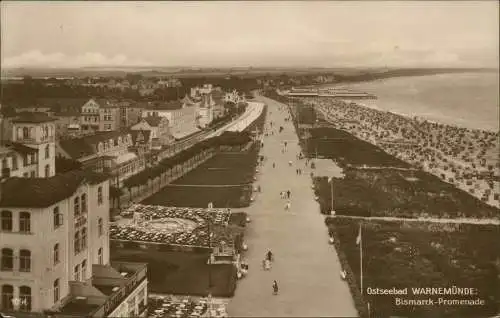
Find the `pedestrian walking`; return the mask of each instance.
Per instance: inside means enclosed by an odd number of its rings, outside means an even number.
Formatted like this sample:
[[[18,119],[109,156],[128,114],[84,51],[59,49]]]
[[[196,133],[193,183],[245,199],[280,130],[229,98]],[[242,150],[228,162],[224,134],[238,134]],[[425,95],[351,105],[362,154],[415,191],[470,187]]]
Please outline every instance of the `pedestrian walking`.
[[[289,190],[287,190],[286,194],[288,199],[289,199],[291,195],[291,191]]]
[[[292,202],[288,201],[285,206],[285,210],[288,211],[289,211],[291,207],[291,203]]]
[[[289,161],[289,165],[291,168],[292,164],[292,161]]]
[[[272,168],[275,168],[275,164],[274,161],[272,166],[274,167]]]

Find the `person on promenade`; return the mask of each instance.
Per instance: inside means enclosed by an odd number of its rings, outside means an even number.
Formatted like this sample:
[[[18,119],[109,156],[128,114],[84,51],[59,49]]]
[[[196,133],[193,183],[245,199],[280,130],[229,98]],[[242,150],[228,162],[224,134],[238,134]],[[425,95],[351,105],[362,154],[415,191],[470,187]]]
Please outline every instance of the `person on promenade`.
[[[274,161],[272,166],[274,167],[272,168],[275,168],[275,164]]]
[[[289,191],[288,189],[286,193],[288,199],[290,199],[291,193],[290,189]]]
[[[288,201],[285,206],[285,210],[288,211],[290,210],[291,206],[291,205],[290,201]]]
[[[273,294],[276,295],[277,295],[279,290],[278,285],[276,280],[275,279],[272,286],[273,288]]]
[[[268,252],[266,254],[266,259],[270,261],[274,260],[273,259],[273,254],[269,249]]]

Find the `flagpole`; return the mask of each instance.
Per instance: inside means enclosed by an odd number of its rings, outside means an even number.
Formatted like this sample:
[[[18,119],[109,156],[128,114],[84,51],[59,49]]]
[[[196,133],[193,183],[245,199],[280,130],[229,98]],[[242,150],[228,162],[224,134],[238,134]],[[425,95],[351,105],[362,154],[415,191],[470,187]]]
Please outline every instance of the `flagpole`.
[[[330,180],[331,184],[331,209],[330,213],[331,212],[334,210],[333,207],[333,176]]]
[[[361,295],[363,295],[363,254],[362,249],[363,251],[362,244],[362,223],[360,222],[359,234],[360,236],[360,287]]]

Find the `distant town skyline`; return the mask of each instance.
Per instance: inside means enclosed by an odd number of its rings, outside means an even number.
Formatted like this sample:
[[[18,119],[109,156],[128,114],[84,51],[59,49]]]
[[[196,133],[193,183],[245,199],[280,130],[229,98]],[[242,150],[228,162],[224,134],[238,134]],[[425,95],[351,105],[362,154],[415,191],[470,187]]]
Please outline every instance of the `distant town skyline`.
[[[276,67],[498,67],[499,21],[497,1],[417,2],[397,1],[377,2],[314,1],[276,2],[30,2],[2,1],[1,5],[1,64],[2,68],[19,67],[157,66],[229,67],[233,66]]]

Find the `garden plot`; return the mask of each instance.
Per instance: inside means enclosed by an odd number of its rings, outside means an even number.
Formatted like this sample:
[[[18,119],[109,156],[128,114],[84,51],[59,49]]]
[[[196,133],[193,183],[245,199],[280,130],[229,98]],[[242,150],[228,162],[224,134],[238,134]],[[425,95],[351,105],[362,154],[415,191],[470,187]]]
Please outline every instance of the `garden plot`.
[[[492,225],[444,224],[414,222],[410,223],[398,222],[370,222],[363,223],[362,241],[363,249],[363,284],[365,289],[364,300],[370,302],[373,317],[403,316],[408,317],[484,317],[496,314],[500,304],[500,249],[491,242],[496,242],[500,236],[500,227]],[[326,223],[339,241],[339,247],[345,255],[358,286],[360,281],[360,254],[356,239],[359,229],[359,221],[345,218],[328,218]],[[426,299],[431,298],[437,301],[440,297],[446,299],[484,299],[484,305],[442,306],[435,305],[409,306],[397,306],[395,295],[369,295],[365,292],[367,287],[376,288],[408,288],[408,295],[399,298],[414,299]],[[453,286],[477,289],[477,295],[415,295],[412,288],[447,288]]]
[[[484,203],[480,200],[426,172],[419,171],[388,169],[375,170],[365,169],[344,169],[345,176],[341,179],[333,179],[333,208],[337,214],[360,216],[397,217],[420,218],[418,217],[455,218],[471,217],[476,218],[500,218],[500,210]],[[322,212],[329,212],[331,208],[331,199],[332,185],[328,183],[327,178],[315,178],[316,195],[318,196]]]

